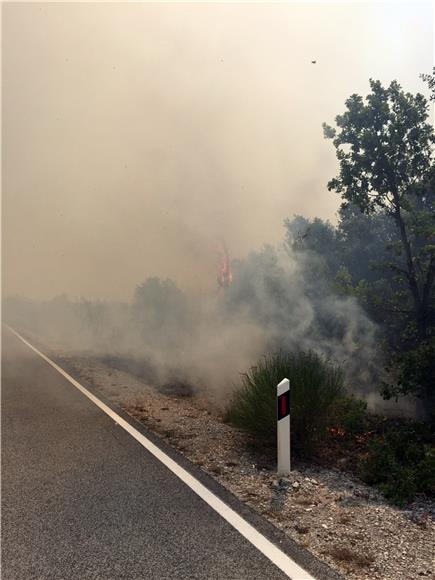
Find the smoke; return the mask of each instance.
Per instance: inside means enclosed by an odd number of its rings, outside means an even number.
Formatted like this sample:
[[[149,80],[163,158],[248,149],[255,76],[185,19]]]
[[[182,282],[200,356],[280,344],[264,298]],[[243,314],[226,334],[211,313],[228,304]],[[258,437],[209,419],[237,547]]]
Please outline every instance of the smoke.
[[[226,308],[228,312],[243,313],[244,318],[262,330],[263,350],[268,352],[282,349],[291,351],[311,349],[323,354],[345,368],[351,390],[365,390],[372,387],[379,363],[376,353],[376,326],[370,321],[354,298],[338,296],[335,290],[322,274],[322,265],[319,259],[306,252],[294,252],[286,248],[275,248],[267,246],[261,251],[252,253],[234,268],[234,282],[227,295]]]
[[[313,349],[343,366],[352,391],[368,390],[373,387],[373,377],[378,363],[375,348],[376,329],[353,298],[337,296],[320,278],[311,279],[312,257],[286,249],[267,246],[259,251],[253,251],[245,259],[233,261],[233,281],[231,285],[218,286],[210,293],[183,292],[172,280],[152,278],[137,286],[130,303],[71,301],[64,296],[42,303],[12,299],[6,302],[5,313],[7,318],[24,330],[29,330],[58,348],[105,357],[131,367],[135,374],[142,368],[146,379],[159,384],[175,381],[189,385],[217,400],[223,401],[239,381],[239,375],[255,363],[260,356],[280,349],[292,351]]]
[[[283,218],[294,213],[331,219],[339,202],[324,186],[337,169],[333,148],[323,139],[321,125],[341,111],[345,99],[354,92],[366,94],[370,76],[386,82],[397,77],[408,91],[426,90],[418,74],[432,69],[432,7],[425,3],[409,3],[393,10],[390,5],[356,4],[130,3],[6,3],[3,10],[3,67],[2,258],[4,295],[30,296],[5,300],[5,317],[23,331],[28,330],[60,348],[121,360],[160,383],[176,376],[223,399],[243,372],[263,354],[278,349],[315,349],[345,365],[351,388],[368,389],[376,363],[375,329],[352,298],[338,297],[317,272],[314,259],[271,246],[249,253],[263,243],[280,244]],[[215,240],[224,237],[234,259],[230,271],[225,249],[221,288],[216,284]]]
[[[148,276],[170,277],[188,291],[209,290],[216,278],[211,256],[218,237],[224,237],[233,256],[242,257],[265,242],[279,244],[283,218],[295,214],[332,219],[340,201],[326,190],[326,183],[336,171],[335,153],[331,144],[323,139],[322,122],[331,120],[343,110],[345,100],[351,93],[367,94],[370,76],[389,83],[395,77],[411,92],[427,89],[418,74],[432,69],[432,4],[413,2],[395,6],[388,3],[76,3],[11,3],[4,3],[2,15],[3,261],[5,294],[17,293],[44,300],[55,294],[128,301],[136,284]]]

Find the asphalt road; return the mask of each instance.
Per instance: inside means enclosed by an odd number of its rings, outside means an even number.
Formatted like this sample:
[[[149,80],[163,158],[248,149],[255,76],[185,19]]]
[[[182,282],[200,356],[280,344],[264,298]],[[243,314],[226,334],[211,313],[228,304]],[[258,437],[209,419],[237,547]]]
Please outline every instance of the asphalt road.
[[[2,356],[2,580],[57,579],[200,579],[279,579],[288,577],[125,431],[51,367],[9,332],[3,333]]]

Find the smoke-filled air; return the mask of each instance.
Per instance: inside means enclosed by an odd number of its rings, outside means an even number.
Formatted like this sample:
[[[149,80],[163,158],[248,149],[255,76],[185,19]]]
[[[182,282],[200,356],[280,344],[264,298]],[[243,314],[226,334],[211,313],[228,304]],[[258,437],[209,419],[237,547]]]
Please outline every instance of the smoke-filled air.
[[[223,406],[240,382],[240,376],[265,355],[282,352],[314,352],[342,366],[348,390],[380,405],[379,385],[394,388],[389,365],[395,356],[417,347],[396,337],[413,321],[387,320],[385,312],[402,310],[393,296],[400,290],[394,269],[377,267],[391,256],[384,243],[400,243],[387,202],[363,208],[360,195],[345,195],[350,173],[340,165],[327,128],[345,111],[350,95],[365,95],[398,84],[397,92],[426,98],[426,123],[431,124],[430,83],[433,55],[432,10],[430,2],[325,4],[167,3],[5,4],[3,13],[3,320],[52,348],[92,354],[159,385],[173,382],[206,394]],[[395,98],[394,88],[385,101]],[[383,295],[389,304],[378,304]]]
[[[284,578],[370,580],[435,579],[435,83],[434,0],[178,1],[139,2],[4,2],[2,8],[2,567],[4,579],[54,578],[246,580]]]

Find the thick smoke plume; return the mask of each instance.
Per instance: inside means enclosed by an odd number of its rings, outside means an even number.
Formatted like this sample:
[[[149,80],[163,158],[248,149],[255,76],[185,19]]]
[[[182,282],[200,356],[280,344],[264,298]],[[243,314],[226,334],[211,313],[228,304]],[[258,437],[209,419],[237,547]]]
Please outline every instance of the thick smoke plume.
[[[3,151],[2,168],[2,244],[3,296],[29,296],[5,300],[5,320],[58,349],[89,353],[128,369],[157,384],[178,380],[223,400],[245,370],[266,352],[312,348],[344,364],[351,389],[376,389],[374,343],[376,330],[353,299],[338,296],[328,284],[315,257],[272,247],[248,253],[266,240],[276,246],[282,239],[283,218],[295,214],[331,220],[340,200],[326,192],[326,183],[337,170],[334,149],[323,139],[322,122],[336,117],[350,93],[367,94],[369,77],[388,83],[395,77],[412,93],[427,90],[418,73],[432,70],[432,4],[412,2],[393,10],[388,3],[281,3],[8,3],[2,10]],[[218,238],[224,237],[230,253],[243,259],[229,263],[226,247],[221,248],[222,266],[218,284],[213,254]]]
[[[217,400],[224,400],[239,380],[239,373],[246,371],[261,355],[281,349],[290,351],[311,349],[324,354],[342,365],[346,371],[349,385],[354,390],[364,390],[371,386],[376,359],[374,345],[376,329],[353,298],[338,296],[319,279],[312,275],[316,264],[306,256],[286,249],[267,246],[260,251],[251,252],[245,259],[232,262],[233,280],[230,285],[218,286],[209,294],[185,293],[173,281],[150,278],[138,286],[130,303],[91,302],[86,300],[70,301],[65,295],[41,304],[16,298],[6,301],[5,317],[24,330],[29,330],[60,348],[101,356],[117,364],[122,360],[125,367],[151,381],[161,384],[174,380],[204,391]]]

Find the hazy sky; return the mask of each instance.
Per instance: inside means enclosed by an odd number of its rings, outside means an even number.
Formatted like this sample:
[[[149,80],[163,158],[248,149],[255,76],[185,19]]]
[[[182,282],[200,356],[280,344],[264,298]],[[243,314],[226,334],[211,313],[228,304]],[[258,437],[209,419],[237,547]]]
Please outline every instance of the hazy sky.
[[[408,91],[425,91],[418,74],[431,71],[433,63],[433,3],[413,0],[408,2],[362,3],[241,3],[165,4],[149,3],[3,4],[3,133],[3,292],[46,298],[65,292],[72,296],[129,299],[136,284],[153,275],[175,278],[182,287],[215,285],[216,240],[223,236],[233,257],[241,257],[250,249],[283,240],[283,219],[296,213],[333,219],[340,200],[325,187],[337,168],[332,143],[323,139],[321,124],[344,111],[344,100],[354,91],[366,95],[370,76],[386,82],[397,78]]]

